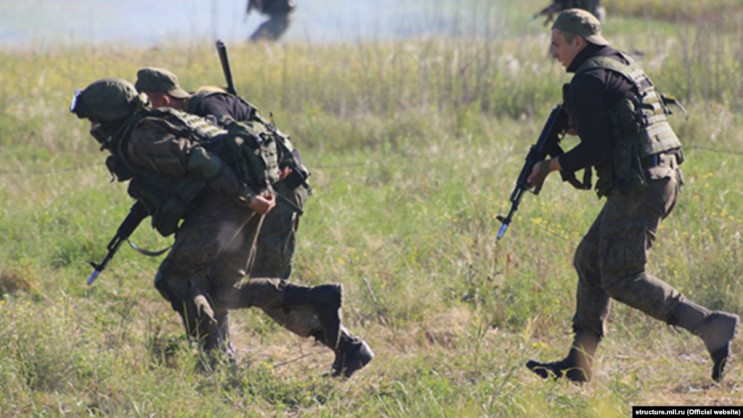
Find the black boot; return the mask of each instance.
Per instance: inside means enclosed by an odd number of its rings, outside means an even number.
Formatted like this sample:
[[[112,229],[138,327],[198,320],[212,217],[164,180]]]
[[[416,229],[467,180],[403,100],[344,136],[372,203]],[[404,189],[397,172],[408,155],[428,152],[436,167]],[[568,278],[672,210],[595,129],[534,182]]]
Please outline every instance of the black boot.
[[[336,356],[334,362],[331,367],[331,377],[341,377],[347,379],[354,373],[362,368],[374,358],[374,353],[368,344],[360,338],[351,334],[345,327],[341,327],[339,342],[335,351]]]
[[[591,380],[592,375],[591,371],[594,357],[598,344],[600,341],[600,337],[594,333],[589,331],[576,331],[574,341],[568,355],[565,359],[556,362],[544,363],[533,360],[527,362],[526,367],[539,376],[546,379],[551,375],[555,379],[565,378],[573,382],[581,383],[586,382]]]
[[[318,317],[322,325],[321,342],[332,349],[335,350],[338,345],[340,333],[341,315],[342,287],[340,284],[326,284],[310,288],[291,284],[287,284],[285,290],[285,305],[290,309],[294,306],[311,306]]]
[[[683,298],[668,322],[671,325],[676,325],[683,328],[700,337],[703,341],[713,361],[712,379],[716,381],[721,381],[724,375],[724,371],[730,352],[730,344],[734,338],[739,317],[736,315],[720,311],[711,312],[705,308]]]

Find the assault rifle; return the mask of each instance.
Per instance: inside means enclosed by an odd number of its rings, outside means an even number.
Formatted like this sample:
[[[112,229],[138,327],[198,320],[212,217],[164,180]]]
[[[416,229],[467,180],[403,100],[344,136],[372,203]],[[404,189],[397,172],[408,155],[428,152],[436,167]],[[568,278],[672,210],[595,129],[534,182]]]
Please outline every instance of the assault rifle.
[[[121,244],[128,239],[145,217],[149,216],[149,212],[144,205],[137,201],[131,208],[129,213],[119,227],[114,237],[107,246],[108,252],[104,259],[100,263],[90,262],[94,269],[86,284],[91,285],[105,268],[108,263],[113,257],[118,250]]]
[[[516,185],[510,197],[511,207],[506,218],[498,214],[497,218],[502,224],[497,235],[498,241],[502,238],[511,222],[513,216],[517,210],[524,193],[532,187],[527,181],[535,165],[539,162],[545,160],[547,156],[554,157],[561,155],[563,151],[559,145],[568,126],[568,118],[563,105],[557,105],[552,110],[544,126],[536,143],[530,147],[525,162],[517,179]],[[580,183],[575,177],[574,173],[567,173],[561,170],[561,175],[564,181],[569,181],[575,188],[586,189],[586,181]],[[537,186],[533,193],[538,194],[541,188]]]
[[[291,157],[282,162],[291,169],[291,173],[288,179],[292,183],[306,187],[308,191],[312,189],[306,181],[310,174],[302,167],[300,167],[299,157],[295,149],[293,153],[281,141],[276,141],[277,147],[282,149],[283,153],[291,155]],[[228,56],[226,46],[220,39],[215,42],[227,86],[226,91],[231,94],[239,97],[235,88]],[[284,136],[276,128],[274,124],[265,120],[256,113],[253,117],[262,123],[276,136]],[[302,210],[284,197],[279,194],[275,194],[277,198],[283,201],[300,214],[304,214]]]

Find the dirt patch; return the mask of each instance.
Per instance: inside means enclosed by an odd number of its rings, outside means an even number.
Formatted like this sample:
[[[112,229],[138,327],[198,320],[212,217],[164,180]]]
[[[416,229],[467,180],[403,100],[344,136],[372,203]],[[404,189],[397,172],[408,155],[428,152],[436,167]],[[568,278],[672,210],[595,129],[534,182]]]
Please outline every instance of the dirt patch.
[[[12,294],[19,291],[28,292],[31,290],[31,283],[19,273],[14,271],[2,271],[0,274],[0,298],[7,294]]]

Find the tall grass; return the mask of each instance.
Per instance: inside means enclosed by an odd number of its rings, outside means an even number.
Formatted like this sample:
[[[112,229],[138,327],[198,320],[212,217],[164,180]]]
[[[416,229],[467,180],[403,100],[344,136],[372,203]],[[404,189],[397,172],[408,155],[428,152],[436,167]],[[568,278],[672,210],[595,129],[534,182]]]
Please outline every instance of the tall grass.
[[[570,79],[546,54],[547,36],[535,22],[536,29],[521,29],[520,38],[437,39],[346,45],[235,45],[229,47],[239,91],[292,135],[311,171],[314,191],[301,222],[294,280],[301,283],[343,282],[345,323],[373,345],[378,358],[348,383],[320,378],[333,359],[328,350],[288,334],[256,311],[239,311],[232,320],[241,368],[203,375],[174,315],[151,285],[159,261],[122,249],[93,287],[85,287],[89,260],[99,258],[130,204],[123,185],[111,183],[95,141],[88,136],[86,124],[67,112],[72,92],[103,76],[133,77],[140,66],[170,67],[187,88],[222,83],[218,60],[208,45],[151,50],[86,47],[39,54],[0,53],[0,202],[0,310],[0,415],[222,416],[226,415],[503,416],[626,416],[632,404],[741,404],[741,369],[735,360],[724,384],[710,384],[708,359],[699,339],[669,329],[637,312],[616,303],[598,360],[595,382],[583,387],[539,381],[521,366],[529,358],[559,358],[567,348],[576,281],[570,263],[573,249],[601,206],[592,192],[578,193],[552,178],[538,197],[527,195],[504,240],[496,242],[497,214],[505,212],[516,175],[550,108],[560,101],[560,85]],[[743,52],[737,31],[688,22],[648,24],[649,20],[610,15],[606,30],[619,48],[634,50],[661,90],[681,98],[689,111],[688,119],[678,115],[671,120],[686,146],[684,195],[673,215],[662,226],[649,268],[694,300],[711,308],[743,312],[740,236],[743,181],[741,177],[740,57]],[[132,238],[138,245],[155,248],[168,245],[144,223]],[[535,1],[507,10],[525,17]],[[721,30],[716,36],[704,35],[704,30]]]

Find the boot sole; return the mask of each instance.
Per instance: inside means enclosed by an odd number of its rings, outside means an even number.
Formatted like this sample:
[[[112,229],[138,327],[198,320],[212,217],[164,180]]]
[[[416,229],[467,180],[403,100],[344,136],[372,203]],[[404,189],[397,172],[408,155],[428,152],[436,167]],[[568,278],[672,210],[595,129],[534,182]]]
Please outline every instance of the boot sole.
[[[723,322],[721,326],[730,328],[730,332],[726,337],[726,343],[720,348],[710,350],[710,354],[713,361],[712,379],[717,382],[719,382],[723,379],[725,370],[730,353],[730,346],[737,332],[737,326],[740,318],[736,315],[721,313],[716,313],[718,316],[717,321]]]
[[[526,367],[531,371],[543,379],[547,379],[551,377],[555,380],[563,379],[564,378],[574,383],[583,383],[587,381],[586,377],[582,370],[574,367],[564,368],[553,363],[542,363],[534,360],[530,360],[526,363]]]

